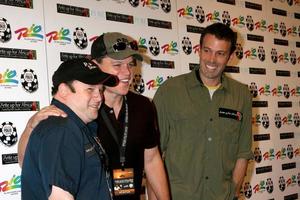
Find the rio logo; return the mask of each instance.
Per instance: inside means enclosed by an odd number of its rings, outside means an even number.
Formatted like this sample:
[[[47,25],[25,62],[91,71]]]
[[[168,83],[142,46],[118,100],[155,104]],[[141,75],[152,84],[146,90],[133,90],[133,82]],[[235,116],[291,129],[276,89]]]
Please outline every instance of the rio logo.
[[[70,30],[68,29],[61,28],[59,32],[57,31],[53,31],[46,34],[47,39],[48,37],[48,42],[50,43],[53,41],[51,40],[58,41],[66,41],[71,42],[71,39],[68,37],[70,33]]]
[[[162,84],[164,81],[163,77],[161,77],[157,76],[155,80],[151,80],[146,83],[147,87],[148,85],[148,90],[152,89],[153,88],[157,88],[162,85]]]
[[[14,176],[8,181],[6,181],[0,182],[0,192],[5,192],[15,189],[21,188],[21,176],[12,175]]]
[[[16,70],[11,70],[7,69],[2,75],[0,72],[0,83],[13,83],[18,84],[18,80],[14,79],[15,76],[16,78],[17,72],[16,74]]]
[[[170,44],[166,44],[161,47],[163,50],[164,55],[166,53],[173,55],[178,54],[177,43],[178,42],[171,41]]]
[[[43,39],[43,35],[42,34],[38,34],[42,31],[42,29],[41,25],[37,25],[33,24],[30,28],[25,28],[27,27],[21,28],[15,31],[16,34],[18,34],[17,38],[19,41],[22,37],[24,38],[33,37],[41,39]]]
[[[179,16],[179,17],[192,18],[194,16],[193,13],[193,8],[189,6],[186,6],[186,8],[181,8],[177,10],[177,12]]]

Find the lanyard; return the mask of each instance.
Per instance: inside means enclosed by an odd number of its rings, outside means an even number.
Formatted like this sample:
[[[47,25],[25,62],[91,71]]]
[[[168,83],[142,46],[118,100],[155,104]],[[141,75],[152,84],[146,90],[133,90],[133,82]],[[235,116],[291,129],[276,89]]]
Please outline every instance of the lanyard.
[[[109,131],[112,135],[114,139],[117,143],[119,148],[120,156],[120,162],[123,169],[126,159],[125,154],[127,142],[128,132],[128,111],[128,107],[127,98],[128,97],[124,96],[125,110],[124,129],[122,141],[121,145],[120,143],[117,136],[115,128],[112,126],[111,122],[108,117],[106,111],[105,113],[104,109],[101,109],[101,114],[105,122],[107,127],[108,127]]]
[[[101,144],[100,139],[96,136],[92,137],[88,132],[87,134],[85,130],[84,132],[88,139],[90,143],[91,143],[94,147],[95,143],[98,148],[95,148],[95,150],[97,153],[101,161],[104,168],[105,173],[106,177],[105,176],[106,180],[107,186],[109,190],[110,194],[110,199],[112,200],[113,198],[112,189],[110,183],[111,179],[109,169],[108,161],[108,157],[102,145]]]
[[[124,167],[125,162],[126,158],[125,157],[125,152],[127,143],[128,131],[128,107],[127,100],[126,96],[124,96],[125,104],[125,112],[124,127],[124,131],[123,135],[122,144],[120,150],[120,162],[122,167]]]

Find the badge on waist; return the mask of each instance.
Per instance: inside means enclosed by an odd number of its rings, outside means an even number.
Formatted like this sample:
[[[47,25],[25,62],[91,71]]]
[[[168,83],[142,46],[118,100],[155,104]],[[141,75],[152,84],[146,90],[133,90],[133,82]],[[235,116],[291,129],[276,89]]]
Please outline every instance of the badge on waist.
[[[134,173],[133,168],[127,168],[123,169],[114,169],[113,171],[114,189],[114,193],[116,196],[123,195],[133,194],[135,193],[134,182]]]

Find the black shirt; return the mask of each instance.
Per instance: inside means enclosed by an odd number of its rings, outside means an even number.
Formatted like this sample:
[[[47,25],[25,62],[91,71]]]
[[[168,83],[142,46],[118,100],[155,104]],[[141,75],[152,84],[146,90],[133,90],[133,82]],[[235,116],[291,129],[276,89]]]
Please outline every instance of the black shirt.
[[[157,131],[155,127],[155,113],[153,105],[148,98],[131,92],[126,95],[128,106],[128,134],[125,155],[126,160],[124,168],[134,168],[134,175],[135,195],[120,196],[113,198],[117,200],[138,200],[140,199],[144,165],[144,150],[148,148],[152,148],[158,145],[158,138]],[[110,168],[117,169],[121,169],[120,158],[120,153],[118,145],[106,125],[99,110],[98,120],[99,128],[98,135],[105,150],[108,155],[109,159]],[[123,99],[123,104],[117,120],[113,111],[114,110],[103,103],[100,109],[104,109],[116,131],[120,143],[122,142],[124,130],[125,110],[125,102]]]

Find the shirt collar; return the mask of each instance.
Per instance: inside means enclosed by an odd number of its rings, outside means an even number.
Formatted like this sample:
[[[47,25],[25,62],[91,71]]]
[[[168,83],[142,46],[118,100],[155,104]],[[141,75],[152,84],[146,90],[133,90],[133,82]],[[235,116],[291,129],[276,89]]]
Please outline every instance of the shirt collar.
[[[199,69],[195,69],[197,70],[192,71],[189,75],[187,79],[188,83],[191,86],[189,87],[194,87],[198,86],[205,87],[202,80],[201,79],[199,71]],[[226,77],[226,74],[225,76],[223,72],[221,79],[221,84],[220,89],[226,89],[224,90],[228,89],[228,77]]]

